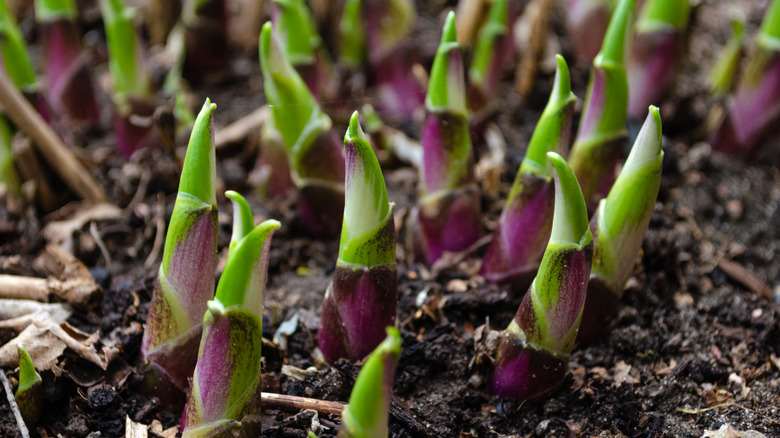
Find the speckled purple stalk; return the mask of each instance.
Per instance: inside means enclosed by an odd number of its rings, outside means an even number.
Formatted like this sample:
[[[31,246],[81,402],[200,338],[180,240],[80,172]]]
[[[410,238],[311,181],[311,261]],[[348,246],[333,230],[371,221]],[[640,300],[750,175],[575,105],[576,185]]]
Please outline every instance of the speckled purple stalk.
[[[262,333],[259,319],[250,312],[239,310],[227,310],[223,313],[209,310],[204,319],[203,337],[197,365],[193,378],[193,388],[182,416],[181,424],[184,431],[183,437],[211,437],[256,436],[253,432],[259,433],[260,391],[261,377],[260,368]],[[242,377],[243,385],[237,386],[236,373],[245,373]],[[231,400],[240,402],[231,404]]]
[[[331,131],[323,131],[319,135],[307,149],[306,153],[301,155],[297,164],[298,174],[294,180],[300,191],[298,206],[298,214],[304,226],[313,237],[330,237],[338,234],[341,229],[344,206],[344,189],[343,182],[345,177],[343,148]]]
[[[150,146],[156,140],[157,132],[156,124],[154,122],[154,115],[156,108],[154,103],[146,100],[130,98],[127,103],[130,110],[127,114],[121,114],[118,110],[114,116],[114,125],[116,140],[116,146],[118,151],[122,156],[127,158],[137,150]]]
[[[481,221],[480,192],[476,183],[459,189],[444,191],[423,197],[412,217],[416,219],[422,239],[419,243],[424,254],[426,262],[431,265],[442,256],[445,251],[454,252],[463,251],[481,237],[482,225]]]
[[[557,299],[543,315],[537,315],[536,311],[544,311],[544,309],[535,309],[532,297],[535,293],[533,284],[524,298],[510,326],[502,333],[499,343],[495,369],[490,386],[497,396],[525,399],[536,398],[552,390],[560,383],[568,368],[568,359],[573,346],[585,302],[588,278],[590,274],[593,246],[592,242],[581,249],[569,248],[556,250],[546,262],[556,267],[537,277],[535,283],[559,281],[559,294]]]
[[[591,277],[588,283],[587,293],[587,297],[580,327],[577,337],[577,342],[587,345],[592,344],[600,339],[609,326],[609,322],[617,310],[620,299],[620,295],[602,279],[598,277]]]
[[[498,353],[500,361],[492,377],[492,390],[497,396],[507,398],[515,398],[524,400],[537,398],[556,388],[563,380],[568,369],[569,354],[560,355],[525,344],[515,335],[506,331],[500,336]]]
[[[554,204],[554,183],[533,175],[524,175],[523,180],[523,191],[503,211],[500,217],[498,226],[494,232],[492,241],[485,255],[480,273],[487,281],[503,284],[508,284],[516,291],[526,291],[535,275],[551,234]]]
[[[62,19],[53,22],[40,24],[41,36],[43,43],[48,83],[48,94],[50,103],[56,112],[64,112],[77,126],[83,123],[94,124],[99,122],[99,112],[95,94],[87,63],[86,55],[82,54],[80,37],[75,23]]]
[[[370,267],[344,264],[340,262],[337,266],[331,283],[328,288],[322,310],[322,326],[319,333],[318,345],[326,360],[331,363],[340,358],[359,360],[365,357],[386,338],[386,326],[394,326],[397,306],[397,270],[395,262]],[[395,242],[395,227],[391,219],[376,238]]]
[[[674,77],[677,58],[677,39],[679,34],[675,31],[664,30],[650,33],[639,34],[634,38],[631,55],[627,68],[629,88],[629,94],[628,115],[642,120],[646,115],[649,104],[658,105],[671,84]]]
[[[771,57],[762,71],[761,78],[757,83],[749,84],[742,80],[732,101],[728,103],[726,115],[716,131],[711,141],[715,149],[727,154],[738,156],[748,157],[753,154],[757,146],[765,137],[773,132],[777,132],[777,122],[780,117],[780,54],[774,53]]]
[[[465,157],[453,157],[454,149],[465,142],[470,143],[468,127],[468,122],[465,117],[447,112],[428,114],[423,129],[421,143],[423,147],[423,182],[426,193],[432,193],[443,190],[452,189],[474,182],[473,159],[470,153]]]
[[[182,390],[187,388],[197,360],[197,353],[202,327],[202,317],[206,310],[206,302],[214,296],[214,273],[216,266],[216,258],[214,252],[216,245],[216,210],[202,210],[201,215],[195,222],[188,234],[188,238],[178,244],[168,267],[167,277],[163,276],[162,269],[155,284],[141,348],[142,354],[152,365]],[[162,276],[167,283],[169,289],[189,291],[178,304],[189,317],[191,327],[186,333],[174,333],[175,327],[169,321],[171,314],[171,302],[163,298]],[[172,295],[169,300],[176,300]]]

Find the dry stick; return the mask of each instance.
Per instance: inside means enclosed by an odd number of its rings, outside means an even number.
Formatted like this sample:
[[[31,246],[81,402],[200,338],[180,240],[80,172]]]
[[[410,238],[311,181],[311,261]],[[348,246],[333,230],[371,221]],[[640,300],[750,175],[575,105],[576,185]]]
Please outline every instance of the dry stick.
[[[14,124],[31,138],[42,155],[70,189],[81,198],[97,201],[106,201],[106,195],[102,187],[93,179],[88,171],[64,144],[58,136],[32,106],[12,84],[3,69],[0,69],[0,104]]]
[[[43,302],[49,302],[50,285],[47,279],[0,274],[0,298],[17,299],[25,299]]]
[[[165,212],[164,203],[164,196],[162,193],[158,193],[157,198],[157,205],[154,219],[156,227],[155,237],[152,249],[144,263],[144,267],[150,267],[155,263],[163,244],[163,240],[165,236],[165,225],[163,217]]]
[[[329,414],[340,415],[343,410],[348,406],[344,403],[281,394],[261,392],[261,403],[264,408],[277,409],[289,412],[300,410],[311,409],[323,414]]]
[[[477,33],[480,26],[484,19],[489,5],[487,1],[483,0],[461,0],[458,4],[456,17],[457,17],[456,29],[458,36],[458,41],[461,45],[470,46]]]
[[[10,407],[14,414],[19,430],[21,434],[24,438],[30,438],[29,432],[25,424],[21,414],[12,391],[11,385],[6,376],[4,372],[0,371],[0,379],[2,382],[7,398]]]
[[[522,53],[516,72],[516,78],[515,89],[522,96],[527,97],[532,90],[536,73],[538,69],[539,61],[543,55],[546,48],[550,14],[555,2],[551,0],[534,0],[526,7],[526,14],[535,14],[531,19],[530,40],[528,44],[528,49]]]
[[[268,106],[262,106],[249,114],[241,118],[216,132],[215,137],[215,148],[219,150],[223,149],[230,145],[242,142],[250,135],[254,133],[259,134],[262,125],[270,114]]]

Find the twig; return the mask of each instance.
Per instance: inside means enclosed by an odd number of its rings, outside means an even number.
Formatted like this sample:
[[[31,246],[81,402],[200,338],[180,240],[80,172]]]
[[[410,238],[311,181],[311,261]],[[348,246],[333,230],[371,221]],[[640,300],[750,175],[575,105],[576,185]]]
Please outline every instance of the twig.
[[[280,394],[261,392],[261,403],[264,408],[277,409],[287,411],[295,411],[307,409],[311,409],[324,414],[329,414],[340,415],[342,411],[346,408],[347,404],[339,402],[330,401]]]
[[[251,134],[260,132],[260,128],[270,113],[267,106],[262,106],[249,114],[241,118],[216,132],[215,137],[215,149],[220,150],[237,143],[244,141]]]
[[[726,259],[722,259],[717,262],[718,267],[722,270],[729,276],[756,294],[768,298],[773,298],[773,294],[770,286],[761,280],[757,275],[740,264]]]
[[[458,40],[461,45],[467,46],[471,45],[485,16],[488,4],[485,0],[462,0],[458,3],[457,12],[457,20],[456,27]]]
[[[155,222],[156,226],[155,237],[152,249],[147,258],[144,262],[144,266],[151,267],[155,262],[162,247],[164,236],[165,238],[165,224],[163,219],[165,210],[164,205],[164,197],[162,193],[158,193],[158,199],[155,215]]]
[[[103,240],[98,230],[95,222],[90,222],[89,232],[94,240],[100,251],[105,260],[106,265],[106,269],[110,272],[112,272],[112,259],[110,253]]]
[[[25,299],[48,303],[50,290],[48,279],[40,278],[17,276],[4,274],[0,274],[0,298],[15,299]]]
[[[10,81],[4,69],[0,69],[0,103],[8,116],[18,128],[27,134],[50,165],[59,175],[66,185],[76,194],[84,199],[103,201],[107,199],[104,190],[91,176],[89,172],[63,143],[59,137],[15,87]]]
[[[19,409],[12,391],[11,385],[6,376],[4,372],[0,371],[0,380],[2,380],[3,387],[4,387],[9,405],[14,414],[19,430],[21,434],[24,438],[30,438],[29,432],[25,424]]]
[[[527,6],[525,14],[530,15],[530,39],[527,50],[523,51],[517,67],[515,87],[516,91],[522,96],[527,97],[530,93],[533,87],[534,80],[538,69],[539,61],[543,54],[546,47],[549,27],[549,19],[552,8],[555,3],[551,0],[534,0]]]
[[[676,408],[677,413],[678,412],[697,415],[703,413],[713,410],[726,407],[734,406],[750,412],[750,409],[740,405],[733,402],[728,402],[705,408],[694,408],[696,409],[680,407]]]

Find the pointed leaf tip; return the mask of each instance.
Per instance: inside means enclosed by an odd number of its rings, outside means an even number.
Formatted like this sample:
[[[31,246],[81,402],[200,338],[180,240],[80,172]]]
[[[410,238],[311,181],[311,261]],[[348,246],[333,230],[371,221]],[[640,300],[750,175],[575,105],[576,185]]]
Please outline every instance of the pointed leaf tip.
[[[454,11],[450,11],[447,15],[444,26],[443,27],[441,43],[457,43],[456,17]]]
[[[229,246],[229,251],[233,249],[238,242],[251,232],[254,227],[254,219],[249,204],[243,196],[234,191],[228,191],[224,194],[233,202],[233,229],[231,239]]]
[[[22,344],[17,344],[19,359],[19,384],[16,392],[22,391],[32,386],[37,382],[42,380],[40,376],[35,369],[34,364],[29,354]]]
[[[353,113],[350,119],[349,125],[345,137],[345,142],[354,142],[357,138],[362,139],[367,141],[367,138],[360,124],[359,119],[359,113],[356,109]]]
[[[626,161],[623,168],[626,173],[630,173],[636,168],[653,161],[662,153],[662,126],[659,108],[651,105],[649,109],[648,115],[638,135]]]
[[[565,59],[562,55],[556,54],[557,67],[556,72],[553,91],[551,94],[551,100],[553,96],[557,98],[568,98],[571,93],[571,82],[569,69]]]
[[[582,191],[575,175],[570,167],[560,155],[554,152],[548,152],[547,156],[554,168],[556,177],[555,205],[550,243],[579,246],[587,244],[587,236],[591,235],[589,228],[587,209]]]
[[[632,35],[632,25],[634,20],[636,5],[636,0],[620,0],[610,20],[603,42],[601,50],[593,63],[602,65],[611,63],[618,64],[623,64],[627,49],[629,47]]]
[[[213,138],[212,116],[216,106],[207,98],[194,123],[186,153],[179,187],[179,191],[193,196],[201,201],[210,205],[216,205],[216,162]]]
[[[397,327],[392,326],[388,326],[386,329],[387,337],[383,344],[385,346],[384,350],[391,353],[400,354],[401,348],[401,337],[400,332]]]

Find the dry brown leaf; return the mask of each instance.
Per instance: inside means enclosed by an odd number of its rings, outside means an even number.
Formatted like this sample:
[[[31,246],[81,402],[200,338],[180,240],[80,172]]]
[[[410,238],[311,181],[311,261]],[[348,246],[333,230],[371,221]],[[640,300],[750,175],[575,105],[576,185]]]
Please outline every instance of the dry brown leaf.
[[[73,208],[73,212],[68,215],[66,219],[57,221],[52,221],[45,226],[42,232],[45,239],[49,242],[63,247],[67,249],[72,247],[72,238],[74,233],[82,228],[88,223],[92,221],[99,221],[120,219],[122,216],[122,210],[115,205],[106,203],[96,203],[89,201],[84,201],[74,205],[70,205],[65,207]]]
[[[677,365],[676,359],[672,358],[668,365],[662,361],[655,364],[652,369],[657,375],[661,376],[665,376],[671,374]]]
[[[631,384],[635,384],[639,383],[639,378],[637,369],[632,371],[632,367],[623,361],[619,361],[615,366],[613,372],[614,370],[613,382],[612,386],[618,388],[624,383]]]
[[[110,362],[118,356],[118,350],[112,346],[100,346],[98,332],[91,335],[74,328],[65,322],[59,323],[46,313],[39,313],[32,319],[31,324],[16,337],[0,348],[0,367],[15,367],[18,363],[17,345],[21,344],[26,347],[38,369],[43,370],[50,369],[55,366],[58,358],[67,346],[81,357],[105,370]]]
[[[728,424],[724,424],[717,430],[706,430],[702,436],[702,438],[766,438],[766,435],[756,431],[752,430],[741,432],[735,429]]]
[[[133,421],[126,414],[125,438],[148,438],[147,426]]]
[[[55,321],[62,322],[66,320],[72,313],[70,307],[61,303],[57,303],[49,304],[31,300],[22,300],[0,299],[0,323],[13,319],[26,316],[30,316],[41,312],[50,314]]]

